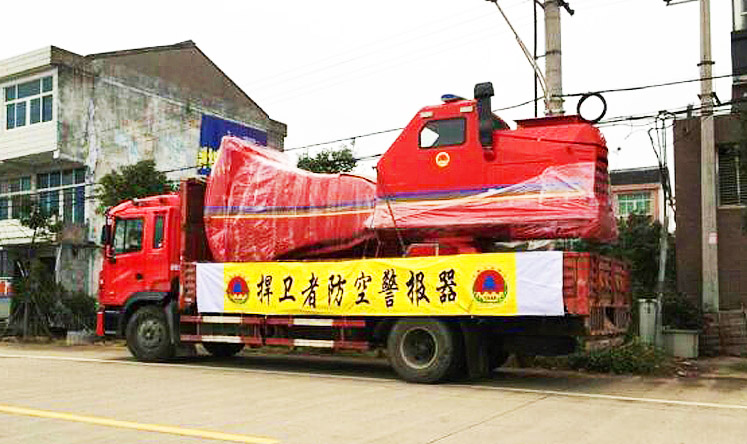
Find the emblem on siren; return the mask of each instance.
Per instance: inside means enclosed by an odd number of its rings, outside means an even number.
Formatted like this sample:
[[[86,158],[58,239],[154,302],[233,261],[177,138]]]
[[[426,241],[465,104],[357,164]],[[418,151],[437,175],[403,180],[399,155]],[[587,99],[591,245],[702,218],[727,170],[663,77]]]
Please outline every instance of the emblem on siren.
[[[249,296],[249,290],[248,286],[246,282],[243,278],[239,276],[234,276],[229,282],[226,289],[226,296],[233,302],[238,304],[242,304],[246,302]]]
[[[450,162],[450,155],[446,152],[440,152],[436,155],[435,160],[435,162],[438,166],[442,168],[448,166]]]
[[[473,286],[473,296],[478,302],[496,304],[502,303],[506,298],[508,294],[508,285],[500,271],[495,269],[486,269],[479,272],[475,278]]]

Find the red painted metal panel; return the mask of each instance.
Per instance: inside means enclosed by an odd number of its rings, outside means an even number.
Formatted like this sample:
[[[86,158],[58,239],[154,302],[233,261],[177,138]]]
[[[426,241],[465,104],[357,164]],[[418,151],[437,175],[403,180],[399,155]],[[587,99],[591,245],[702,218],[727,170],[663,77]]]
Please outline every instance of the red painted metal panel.
[[[423,108],[408,125],[378,163],[377,204],[373,225],[377,230],[396,229],[404,239],[456,235],[501,238],[509,240],[577,237],[606,241],[616,237],[616,225],[612,210],[607,172],[607,151],[604,139],[599,130],[575,117],[549,118],[523,122],[516,130],[498,129],[493,132],[494,142],[490,149],[483,149],[478,137],[478,118],[474,100],[464,100]],[[433,148],[420,148],[421,131],[434,121],[466,118],[466,135],[464,143]]]

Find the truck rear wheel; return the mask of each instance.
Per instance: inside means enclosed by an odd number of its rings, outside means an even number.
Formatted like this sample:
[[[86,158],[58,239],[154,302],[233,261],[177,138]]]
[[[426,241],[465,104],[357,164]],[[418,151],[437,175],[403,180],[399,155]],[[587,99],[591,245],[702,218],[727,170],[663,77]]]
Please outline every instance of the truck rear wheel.
[[[165,314],[162,308],[154,305],[149,305],[140,308],[132,315],[127,324],[126,331],[126,335],[127,345],[132,354],[139,360],[144,361],[166,361],[173,357],[175,353],[175,348],[171,341],[168,325]]]
[[[459,358],[458,347],[458,340],[455,335],[442,321],[433,319],[407,319],[398,321],[393,327],[389,335],[387,343],[388,354],[390,363],[399,376],[408,381],[420,383],[434,383],[440,381],[449,375],[458,365]]]
[[[205,342],[201,344],[212,356],[221,358],[225,358],[233,356],[240,352],[244,347],[244,343],[223,343],[209,342]]]

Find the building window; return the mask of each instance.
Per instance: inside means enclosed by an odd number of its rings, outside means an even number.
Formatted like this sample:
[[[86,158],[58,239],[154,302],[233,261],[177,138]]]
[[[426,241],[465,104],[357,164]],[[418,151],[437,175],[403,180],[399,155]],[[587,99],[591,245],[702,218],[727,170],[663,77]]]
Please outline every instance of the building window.
[[[622,193],[617,195],[618,211],[617,216],[621,218],[626,218],[632,214],[647,215],[651,215],[652,197],[650,192],[634,192],[630,193]]]
[[[37,202],[41,209],[51,215],[57,215],[66,223],[73,223],[82,224],[85,220],[85,168],[78,168],[37,174],[35,193],[32,189],[31,176],[17,178],[6,180],[0,180],[0,220],[9,219],[18,219],[25,215],[31,207],[32,202]]]
[[[0,220],[19,218],[28,211],[30,207],[31,197],[31,176],[25,176],[4,180],[0,180]]]
[[[4,220],[9,218],[9,206],[10,202],[8,197],[0,197],[0,220]]]
[[[740,153],[738,145],[722,145],[718,147],[718,177],[719,205],[743,205],[747,204],[747,178],[741,168]]]
[[[0,278],[12,278],[14,274],[13,264],[11,259],[7,250],[0,250]],[[0,295],[4,292],[0,291]]]
[[[6,115],[6,129],[11,129],[18,128],[43,122],[48,122],[52,120],[53,114],[53,80],[52,76],[41,78],[4,87],[4,99]]]
[[[37,174],[36,185],[39,192],[39,200],[41,208],[53,214],[61,215],[64,222],[82,224],[85,220],[85,168],[78,168]]]

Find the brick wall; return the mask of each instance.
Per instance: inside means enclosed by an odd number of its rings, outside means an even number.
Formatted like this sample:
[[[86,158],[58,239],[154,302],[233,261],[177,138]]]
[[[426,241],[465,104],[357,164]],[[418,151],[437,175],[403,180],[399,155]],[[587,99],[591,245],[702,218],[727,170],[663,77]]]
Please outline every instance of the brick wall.
[[[679,291],[695,301],[701,301],[701,275],[700,154],[700,124],[697,118],[676,121],[674,128],[675,174],[676,218],[676,246],[677,286]],[[741,231],[741,207],[719,207],[717,211],[719,236],[718,243],[720,310],[735,310],[747,305],[747,257],[744,253],[747,249],[747,236]],[[740,124],[736,116],[729,115],[716,117],[716,143],[726,143],[738,140],[739,136]]]

